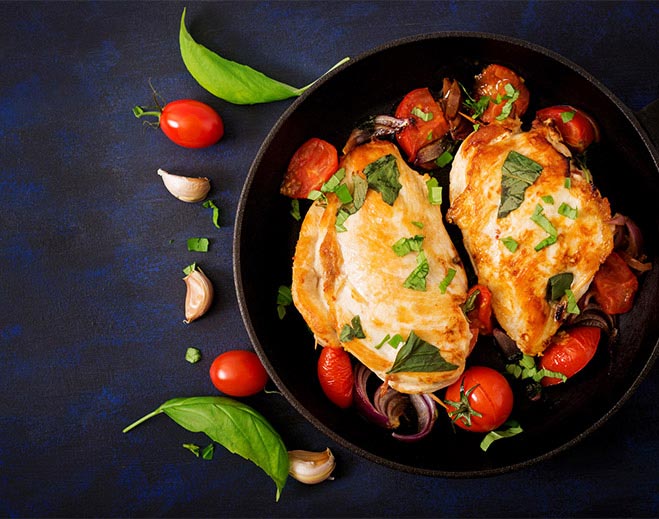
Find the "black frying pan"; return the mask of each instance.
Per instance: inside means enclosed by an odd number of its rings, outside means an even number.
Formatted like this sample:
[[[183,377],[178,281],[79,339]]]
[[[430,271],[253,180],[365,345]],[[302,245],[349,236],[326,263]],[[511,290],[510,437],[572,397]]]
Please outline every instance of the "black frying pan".
[[[365,54],[330,74],[292,104],[269,134],[254,161],[245,184],[237,214],[234,243],[234,274],[240,308],[251,340],[276,385],[299,412],[339,444],[371,460],[393,468],[431,476],[468,477],[496,474],[526,466],[571,446],[598,427],[624,403],[650,369],[657,356],[659,329],[659,294],[657,250],[658,224],[656,202],[659,189],[658,155],[641,126],[627,108],[599,82],[571,62],[540,47],[509,38],[478,33],[440,33],[397,41]],[[599,189],[608,197],[614,210],[632,217],[642,229],[655,268],[644,275],[634,309],[620,318],[618,340],[601,348],[587,368],[566,384],[554,387],[539,404],[518,406],[514,412],[525,433],[496,443],[484,454],[478,447],[482,435],[452,431],[449,421],[440,418],[430,436],[415,444],[404,444],[392,438],[389,432],[368,423],[351,410],[340,410],[326,399],[316,378],[314,340],[298,313],[291,309],[283,320],[278,319],[275,300],[279,285],[290,284],[292,257],[299,227],[289,214],[290,201],[277,193],[289,159],[302,142],[315,135],[341,148],[353,127],[369,116],[392,111],[398,101],[411,89],[426,86],[439,90],[443,76],[458,78],[464,85],[472,85],[474,75],[490,62],[508,66],[524,77],[531,94],[530,119],[538,108],[558,104],[571,104],[593,115],[600,125],[601,141],[590,153],[589,164]],[[484,337],[476,350],[487,356],[494,346]],[[449,228],[454,241],[460,242],[459,231]]]

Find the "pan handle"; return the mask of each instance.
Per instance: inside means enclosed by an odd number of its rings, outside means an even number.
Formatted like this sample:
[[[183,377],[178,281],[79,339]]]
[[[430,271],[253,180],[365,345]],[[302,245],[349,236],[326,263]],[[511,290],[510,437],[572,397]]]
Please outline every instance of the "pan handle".
[[[655,148],[659,149],[659,99],[657,99],[636,113],[636,115],[641,124],[647,132],[655,146]]]

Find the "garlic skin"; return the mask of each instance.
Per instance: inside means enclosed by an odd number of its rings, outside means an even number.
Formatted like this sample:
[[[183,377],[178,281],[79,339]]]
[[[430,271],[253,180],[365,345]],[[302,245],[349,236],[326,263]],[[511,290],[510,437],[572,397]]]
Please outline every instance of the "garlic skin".
[[[165,186],[170,193],[181,201],[192,203],[202,201],[205,199],[210,189],[210,180],[206,177],[188,177],[171,174],[162,169],[158,169],[158,173],[161,177]]]
[[[190,323],[204,315],[207,311],[212,303],[214,292],[213,287],[209,279],[196,265],[193,270],[183,278],[187,288],[185,302],[185,323]]]
[[[329,478],[336,465],[335,459],[329,448],[321,452],[316,452],[300,450],[294,450],[288,451],[289,459],[289,475],[300,482],[307,484],[315,484],[323,482]]]

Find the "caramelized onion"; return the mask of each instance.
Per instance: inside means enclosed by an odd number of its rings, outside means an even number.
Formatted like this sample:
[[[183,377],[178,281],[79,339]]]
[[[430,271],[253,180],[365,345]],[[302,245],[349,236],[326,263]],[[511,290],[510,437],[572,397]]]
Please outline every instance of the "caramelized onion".
[[[396,134],[411,124],[410,119],[404,119],[386,115],[378,115],[367,120],[352,131],[342,151],[346,154],[356,147],[369,141],[372,139]]]
[[[435,402],[428,394],[410,394],[409,398],[416,411],[418,423],[418,431],[412,434],[404,435],[395,432],[391,435],[400,441],[409,442],[417,441],[423,438],[429,434],[433,426],[438,415]]]

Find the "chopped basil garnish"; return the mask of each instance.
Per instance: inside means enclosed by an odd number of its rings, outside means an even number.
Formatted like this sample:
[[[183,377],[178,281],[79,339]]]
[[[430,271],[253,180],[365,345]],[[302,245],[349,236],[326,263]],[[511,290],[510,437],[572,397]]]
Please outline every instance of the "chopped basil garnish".
[[[355,211],[360,209],[364,204],[368,188],[368,182],[362,177],[358,175],[353,175],[353,194],[352,194]]]
[[[186,351],[185,358],[186,361],[193,364],[201,360],[201,353],[199,349],[192,347],[188,347]]]
[[[359,315],[352,317],[351,324],[346,324],[342,327],[339,338],[341,342],[347,342],[355,338],[360,338],[362,339],[366,337],[363,331]]]
[[[447,289],[451,282],[454,278],[456,274],[456,270],[452,268],[449,268],[446,275],[445,276],[441,282],[440,281],[439,287],[442,294],[445,294]]]
[[[334,192],[342,204],[348,204],[352,202],[353,198],[348,188],[345,184],[341,184],[336,188]]]
[[[480,294],[480,290],[476,288],[469,296],[466,300],[461,306],[461,309],[465,315],[472,311],[476,308],[476,299]]]
[[[277,309],[278,315],[280,320],[283,319],[286,313],[286,308],[292,304],[293,302],[290,286],[281,285],[278,289],[277,298],[276,300],[277,304]]]
[[[512,437],[523,432],[522,428],[516,420],[510,420],[503,424],[506,429],[502,429],[489,432],[483,439],[480,444],[480,447],[483,452],[486,452],[492,443],[497,440]]]
[[[403,337],[399,334],[395,334],[388,342],[388,343],[392,348],[397,349],[399,345],[403,342]]]
[[[552,205],[555,203],[554,199],[552,195],[546,195],[541,197],[541,199],[546,203]]]
[[[183,270],[184,274],[189,275],[194,271],[196,270],[196,262],[186,266]]]
[[[472,97],[467,89],[460,82],[460,86],[463,91],[465,95],[464,98],[463,103],[468,109],[472,110],[472,118],[477,119],[483,115],[489,105],[490,101],[490,96],[483,96],[477,101]],[[475,130],[478,128],[474,128]]]
[[[573,273],[569,272],[563,272],[550,277],[547,284],[546,299],[550,301],[558,301],[563,297],[572,284],[574,277]]]
[[[333,192],[337,189],[341,182],[345,177],[346,173],[345,168],[341,168],[335,172],[321,187],[321,192],[325,193],[329,192]]]
[[[511,252],[514,253],[517,249],[519,245],[517,241],[511,237],[506,237],[501,239],[501,241],[506,248]]]
[[[420,229],[423,229],[424,227],[424,226],[423,222],[415,221],[414,221],[411,223]]]
[[[502,100],[506,100],[501,112],[495,119],[500,121],[506,119],[510,114],[512,110],[512,106],[514,102],[518,99],[520,94],[519,91],[514,88],[512,84],[507,83],[504,88],[507,94],[500,99]]]
[[[386,341],[388,341],[391,337],[388,333],[381,341],[381,342],[374,346],[375,349],[379,349],[384,345]]]
[[[417,117],[425,122],[432,120],[434,116],[432,112],[425,112],[419,107],[415,106],[411,111],[411,114]]]
[[[402,238],[392,245],[392,248],[396,255],[401,257],[411,252],[420,252],[422,249],[422,243],[425,237],[421,235],[415,235],[414,237],[408,238]]]
[[[383,201],[389,205],[393,205],[402,186],[399,182],[399,171],[397,166],[396,159],[393,155],[389,154],[378,159],[364,168],[364,173],[368,182],[368,186],[381,194]]]
[[[524,199],[526,189],[536,181],[542,170],[542,166],[531,159],[513,150],[508,155],[504,162],[502,169],[501,192],[501,200],[497,215],[498,219],[504,217],[521,205]]]
[[[561,119],[563,123],[567,123],[571,121],[576,113],[573,111],[566,111],[561,113]]]
[[[315,201],[326,196],[321,191],[317,190],[312,190],[308,193],[307,198],[310,200]]]
[[[535,246],[535,250],[538,251],[551,244],[556,243],[558,234],[556,229],[543,213],[543,208],[539,203],[530,219],[550,235]]]
[[[570,177],[566,177],[564,182],[564,186],[566,189],[570,189],[571,187],[571,179]]]
[[[410,275],[407,278],[403,284],[405,288],[421,291],[426,291],[426,278],[429,272],[429,265],[424,252],[420,251],[417,256],[417,265]]]
[[[441,205],[442,201],[442,186],[439,186],[437,179],[433,177],[426,182],[428,190],[428,198],[429,202],[433,205]]]
[[[443,167],[449,164],[453,159],[453,155],[448,151],[444,151],[435,161],[435,162],[438,167]]]
[[[289,213],[296,221],[300,221],[301,219],[301,215],[300,211],[299,200],[297,199],[292,199],[291,202],[291,209]]]
[[[561,373],[552,371],[544,368],[540,369],[537,368],[535,358],[529,355],[524,354],[517,364],[507,364],[505,367],[506,372],[514,377],[514,378],[522,380],[531,379],[535,382],[540,382],[544,377],[557,378],[563,382],[567,381],[567,377]]]
[[[208,252],[209,242],[208,238],[197,237],[187,238],[187,250],[194,252]]]
[[[207,200],[202,203],[204,208],[211,208],[213,212],[212,215],[212,221],[215,227],[219,229],[220,228],[219,221],[219,208],[215,203],[213,200]]]
[[[578,214],[578,210],[576,207],[574,208],[565,203],[561,203],[558,209],[559,214],[573,220],[577,218]]]
[[[335,224],[335,229],[339,232],[346,232],[347,228],[344,225],[350,214],[349,212],[342,208],[337,212]]]
[[[412,330],[403,346],[399,350],[392,367],[387,373],[410,372],[434,372],[453,371],[459,367],[445,360],[442,356],[438,348],[427,342],[419,338]]]
[[[572,290],[568,289],[565,292],[567,299],[567,312],[576,315],[580,314],[580,310],[578,306],[576,298]]]

